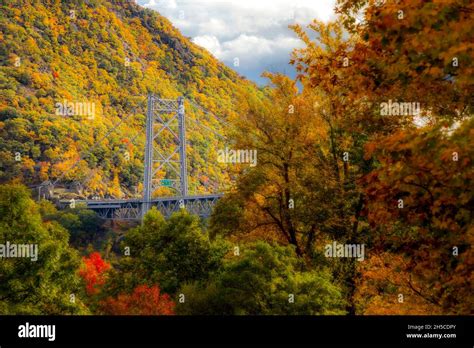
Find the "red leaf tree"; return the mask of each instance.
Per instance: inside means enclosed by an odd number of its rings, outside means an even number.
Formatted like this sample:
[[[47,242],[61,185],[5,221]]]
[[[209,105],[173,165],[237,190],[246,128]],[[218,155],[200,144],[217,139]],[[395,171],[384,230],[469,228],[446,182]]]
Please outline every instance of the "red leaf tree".
[[[83,267],[79,270],[79,274],[85,282],[86,286],[86,291],[88,295],[94,295],[99,292],[101,287],[105,284],[106,278],[106,272],[110,269],[111,264],[102,259],[101,255],[97,252],[93,252],[87,257],[83,257]]]

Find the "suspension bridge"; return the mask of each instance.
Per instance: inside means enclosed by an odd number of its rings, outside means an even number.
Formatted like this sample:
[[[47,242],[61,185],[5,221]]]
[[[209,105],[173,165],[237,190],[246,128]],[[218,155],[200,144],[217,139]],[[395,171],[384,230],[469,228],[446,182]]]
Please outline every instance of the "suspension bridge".
[[[201,194],[190,194],[188,187],[186,124],[189,120],[195,122],[204,129],[223,139],[226,138],[219,133],[203,124],[196,119],[186,118],[184,103],[186,98],[182,97],[175,99],[162,99],[150,93],[147,100],[146,127],[146,137],[144,163],[143,193],[141,199],[107,199],[96,197],[92,199],[61,199],[57,202],[60,208],[74,207],[79,204],[95,211],[102,219],[117,220],[141,220],[146,213],[154,206],[166,217],[181,209],[185,209],[192,214],[202,217],[209,217],[216,203],[223,194],[219,193]],[[41,197],[41,192],[54,190],[55,186],[66,176],[67,170],[52,183],[44,183],[38,187],[38,196]],[[88,150],[90,151],[108,137],[122,123],[129,117],[125,117],[113,127]],[[154,197],[153,193],[161,187],[165,187],[174,194],[162,197]],[[187,100],[203,112],[212,115],[223,125],[227,123],[189,99]],[[81,155],[70,170],[86,157]],[[163,147],[163,141],[168,143]]]

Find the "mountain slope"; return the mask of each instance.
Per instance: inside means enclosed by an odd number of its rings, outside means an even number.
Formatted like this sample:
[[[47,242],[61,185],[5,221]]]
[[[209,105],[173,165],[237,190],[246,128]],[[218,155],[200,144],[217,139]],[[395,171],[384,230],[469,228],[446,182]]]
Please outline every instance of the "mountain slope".
[[[64,175],[64,182],[80,182],[88,188],[87,194],[121,197],[139,193],[142,180],[146,95],[151,92],[165,98],[174,98],[183,95],[207,109],[224,117],[237,116],[236,97],[240,91],[259,93],[257,87],[223,65],[205,50],[195,45],[179,33],[166,18],[153,11],[142,8],[132,2],[122,0],[108,1],[95,0],[62,2],[58,1],[4,1],[0,11],[0,138],[0,182],[18,178],[29,184],[36,184],[46,180],[54,181]],[[188,149],[190,184],[191,191],[202,192],[216,190],[211,184],[225,179],[225,175],[215,161],[218,142],[214,134],[193,128],[189,125]],[[222,131],[218,122],[192,108],[186,108],[187,118],[199,117],[208,128]],[[74,115],[58,114],[58,105],[74,105]],[[121,119],[123,120],[116,132],[108,133]],[[89,149],[101,138],[106,138],[88,153]],[[82,154],[83,158],[76,167],[72,167]]]

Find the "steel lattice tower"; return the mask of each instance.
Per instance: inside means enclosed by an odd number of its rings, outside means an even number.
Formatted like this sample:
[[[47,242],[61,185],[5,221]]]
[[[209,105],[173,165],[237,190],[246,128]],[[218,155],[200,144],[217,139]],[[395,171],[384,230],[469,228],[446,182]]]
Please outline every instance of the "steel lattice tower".
[[[186,126],[185,121],[184,98],[180,96],[177,100],[171,99],[162,99],[150,94],[148,97],[148,105],[146,125],[146,140],[144,174],[144,190],[142,216],[150,209],[153,192],[160,187],[166,187],[173,188],[183,198],[187,196],[188,190],[186,159]],[[165,171],[165,178],[159,181],[156,178],[156,174],[160,171]]]

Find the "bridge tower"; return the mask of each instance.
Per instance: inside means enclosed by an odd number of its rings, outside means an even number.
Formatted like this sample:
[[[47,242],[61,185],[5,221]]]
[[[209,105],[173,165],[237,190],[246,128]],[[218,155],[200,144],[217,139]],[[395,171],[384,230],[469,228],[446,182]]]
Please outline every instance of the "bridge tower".
[[[144,192],[142,208],[142,216],[144,216],[151,206],[152,196],[153,192],[160,187],[167,187],[176,191],[178,195],[184,199],[188,194],[188,188],[186,158],[186,128],[185,119],[184,98],[180,96],[177,100],[171,99],[162,99],[150,94],[148,100],[146,126],[146,139],[144,173]],[[160,180],[156,179],[157,172],[164,172],[164,178]]]

